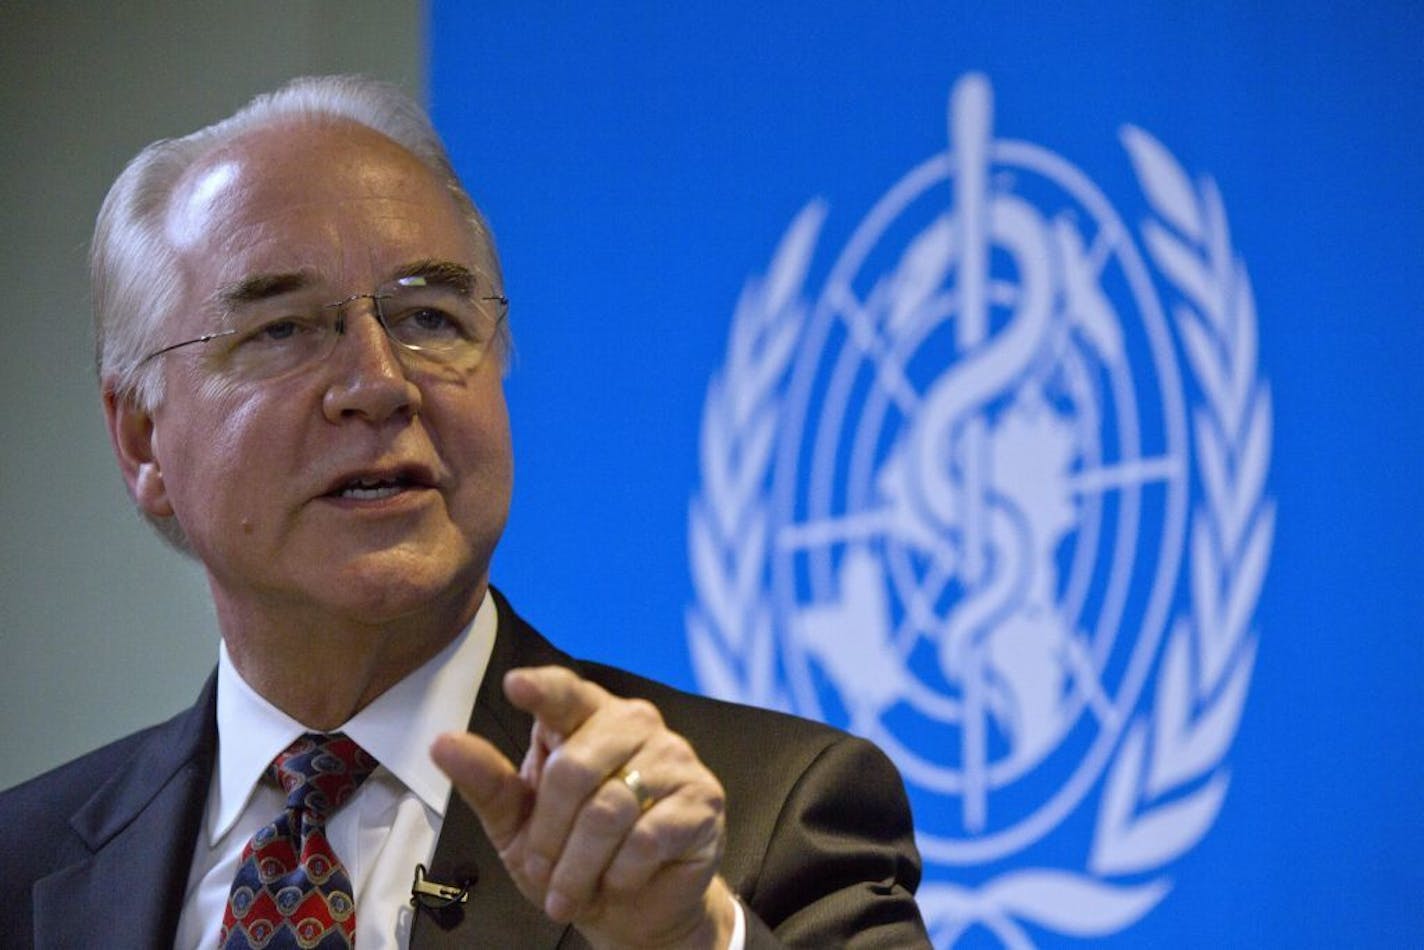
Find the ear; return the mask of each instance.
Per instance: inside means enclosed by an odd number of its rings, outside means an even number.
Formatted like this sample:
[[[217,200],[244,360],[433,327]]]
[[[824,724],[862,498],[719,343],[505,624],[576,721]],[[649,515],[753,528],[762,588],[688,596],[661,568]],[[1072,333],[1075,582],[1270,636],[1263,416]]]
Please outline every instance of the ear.
[[[153,517],[172,517],[174,510],[168,498],[161,468],[155,449],[155,426],[152,414],[138,406],[131,396],[119,394],[110,382],[106,380],[103,390],[104,412],[112,444],[118,463],[131,495],[142,511]]]

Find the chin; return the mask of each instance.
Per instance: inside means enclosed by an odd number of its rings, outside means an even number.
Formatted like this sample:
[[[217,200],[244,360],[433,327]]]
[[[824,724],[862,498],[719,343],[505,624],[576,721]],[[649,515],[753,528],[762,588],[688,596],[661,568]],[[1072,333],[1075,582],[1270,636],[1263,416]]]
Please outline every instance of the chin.
[[[340,569],[337,596],[359,619],[369,623],[389,622],[429,613],[433,622],[443,613],[474,608],[470,603],[482,594],[487,572],[468,557],[452,557],[425,549],[399,550],[374,552],[354,558]]]

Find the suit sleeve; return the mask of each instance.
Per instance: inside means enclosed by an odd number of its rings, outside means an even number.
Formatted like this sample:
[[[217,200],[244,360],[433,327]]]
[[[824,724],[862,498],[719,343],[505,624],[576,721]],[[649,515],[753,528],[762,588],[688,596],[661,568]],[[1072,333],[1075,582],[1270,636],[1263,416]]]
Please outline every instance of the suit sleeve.
[[[824,747],[793,784],[773,828],[762,865],[750,892],[742,895],[747,907],[747,950],[776,947],[914,948],[930,946],[913,893],[920,879],[920,860],[914,843],[910,808],[900,777],[888,758],[870,742],[842,735]]]

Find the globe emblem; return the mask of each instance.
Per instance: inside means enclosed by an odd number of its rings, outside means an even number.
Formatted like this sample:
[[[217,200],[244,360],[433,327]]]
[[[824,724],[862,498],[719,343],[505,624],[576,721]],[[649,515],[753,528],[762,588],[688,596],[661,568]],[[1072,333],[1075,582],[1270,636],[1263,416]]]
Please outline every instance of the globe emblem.
[[[873,739],[894,758],[909,789],[926,877],[917,899],[937,947],[983,931],[1007,946],[1032,946],[1031,927],[1078,937],[1107,936],[1142,918],[1173,889],[1165,869],[1211,830],[1231,782],[1225,762],[1245,706],[1258,645],[1254,609],[1267,573],[1277,511],[1267,488],[1273,412],[1270,384],[1259,370],[1255,295],[1214,179],[1192,173],[1149,131],[1123,124],[1119,135],[1133,173],[1123,192],[1139,202],[1123,215],[1076,165],[1037,144],[996,137],[989,82],[974,74],[957,81],[949,101],[948,148],[912,169],[869,210],[813,293],[810,278],[827,206],[811,201],[789,225],[764,275],[748,278],[731,322],[724,365],[709,381],[699,445],[700,488],[689,503],[688,546],[695,599],[685,615],[691,657],[704,692],[819,718]]]
[[[791,708],[870,737],[890,753],[916,796],[920,845],[927,860],[950,864],[979,863],[1017,851],[1055,828],[1099,779],[1151,669],[1173,599],[1187,510],[1187,440],[1181,383],[1172,340],[1149,270],[1117,212],[1088,178],[1056,154],[1029,143],[994,138],[988,81],[973,75],[956,84],[949,110],[950,148],[909,172],[865,217],[834,264],[791,358],[769,474],[768,583],[779,657]]]

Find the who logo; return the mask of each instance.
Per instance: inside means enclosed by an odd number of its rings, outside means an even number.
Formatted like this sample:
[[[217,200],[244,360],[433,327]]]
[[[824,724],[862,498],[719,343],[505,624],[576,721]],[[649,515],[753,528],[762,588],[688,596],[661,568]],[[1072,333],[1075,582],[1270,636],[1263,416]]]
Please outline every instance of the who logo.
[[[950,93],[947,148],[911,170],[865,215],[817,288],[807,286],[828,208],[814,200],[792,221],[765,275],[748,281],[732,320],[725,362],[708,387],[701,432],[699,488],[689,507],[689,542],[695,597],[686,624],[695,671],[706,693],[817,717],[874,740],[894,758],[910,790],[927,878],[919,899],[937,947],[986,931],[1006,946],[1031,946],[1035,932],[1101,937],[1145,916],[1171,890],[1171,864],[1209,832],[1228,790],[1227,759],[1250,683],[1258,638],[1252,621],[1271,549],[1275,508],[1266,491],[1272,424],[1270,390],[1258,372],[1255,301],[1214,181],[1190,176],[1157,138],[1129,125],[1120,134],[1144,210],[1128,222],[1082,169],[1038,144],[996,136],[989,81],[969,74]]]

